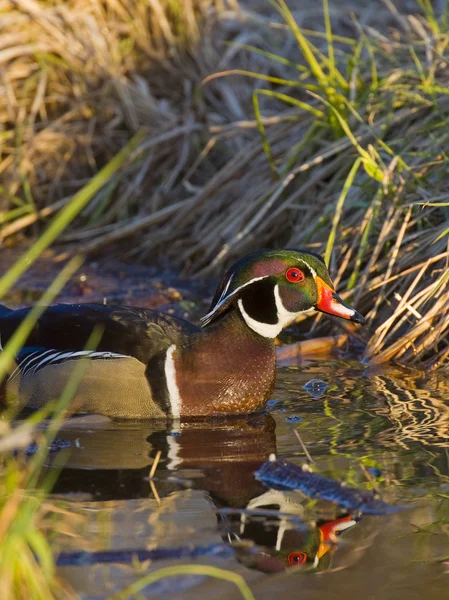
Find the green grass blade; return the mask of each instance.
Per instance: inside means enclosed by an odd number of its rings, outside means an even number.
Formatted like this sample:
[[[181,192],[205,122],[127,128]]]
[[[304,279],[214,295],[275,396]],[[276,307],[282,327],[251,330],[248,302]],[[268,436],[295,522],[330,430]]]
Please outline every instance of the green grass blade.
[[[0,185],[0,195],[4,197],[4,198],[8,200],[8,202],[18,207],[26,205],[26,202],[21,198],[15,195],[10,193],[3,185]],[[2,136],[0,133],[0,145],[2,142]],[[1,214],[4,214],[3,210]]]
[[[348,83],[336,67],[332,46],[332,61],[327,57],[322,56],[322,61],[329,70],[330,75],[327,77],[316,55],[321,55],[320,51],[310,42],[307,39],[298,26],[292,14],[284,0],[270,0],[272,5],[276,8],[283,18],[294,36],[303,55],[320,87],[330,100],[335,96],[335,84],[338,83],[343,90],[349,87]],[[330,44],[333,45],[332,35],[331,31],[325,35]]]
[[[433,288],[427,299],[431,298],[446,284],[449,279],[449,269],[446,269],[434,289]]]
[[[5,212],[0,213],[0,225],[16,219],[22,216],[34,211],[35,207],[31,205],[26,204]]]
[[[328,49],[329,71],[332,78],[335,79],[335,61],[333,41],[329,7],[328,0],[323,0],[323,7],[325,26],[326,37]]]
[[[276,165],[266,133],[265,127],[262,118],[259,101],[259,93],[262,93],[262,90],[255,90],[252,95],[253,101],[253,108],[258,128],[262,141],[262,145],[267,158],[269,164],[274,173],[277,173]]]
[[[290,105],[295,106],[305,111],[310,113],[319,119],[324,119],[325,115],[322,111],[316,108],[289,95],[274,91],[264,89],[256,91],[261,94],[278,99],[285,103]]]
[[[308,69],[303,65],[296,63],[277,54],[266,51],[252,45],[234,42],[227,42],[226,45],[249,51],[284,65],[292,67],[300,71],[308,71]]]
[[[89,202],[92,198],[110,179],[127,160],[131,154],[135,150],[145,137],[144,131],[139,131],[113,159],[106,165],[78,192],[74,196],[70,203],[61,210],[52,221],[46,230],[31,247],[0,279],[0,299],[4,296],[6,292],[41,254],[71,222]]]
[[[306,147],[309,147],[317,141],[317,137],[316,134],[320,127],[319,123],[314,120],[302,138],[293,148],[291,154],[288,155],[287,159],[284,164],[280,170],[281,175],[285,176],[296,163],[299,155]]]
[[[449,234],[449,228],[446,228],[442,233],[438,235],[436,239],[435,239],[433,243],[435,243],[437,242],[444,237]],[[430,206],[432,206],[431,203]]]
[[[44,443],[40,445],[32,460],[29,477],[26,484],[26,488],[32,489],[37,486],[41,470],[47,455],[47,450],[60,428],[66,416],[65,410],[73,398],[84,375],[88,363],[84,361],[78,361],[74,368],[64,389],[60,397],[55,404],[54,412],[44,435]],[[93,331],[86,343],[85,349],[93,349],[97,347],[100,341],[103,331],[103,327],[96,327]],[[50,472],[48,478],[42,486],[44,490],[48,491],[54,480]]]
[[[368,210],[371,210],[371,215],[363,232],[359,248],[356,257],[353,271],[348,281],[346,289],[351,290],[356,285],[358,276],[362,265],[363,260],[368,250],[369,235],[376,220],[380,209],[381,202],[383,195],[383,186],[380,186]]]
[[[110,600],[124,600],[133,598],[147,586],[163,578],[171,576],[188,575],[203,575],[227,581],[233,583],[239,590],[244,600],[255,600],[255,598],[242,576],[234,572],[207,565],[195,565],[181,565],[162,568],[141,578],[124,590],[113,596]]]
[[[437,20],[435,16],[435,12],[431,0],[417,0],[418,5],[420,6],[425,16],[425,18],[431,28],[433,32],[436,36],[440,35],[440,28]]]
[[[308,92],[309,94],[318,99],[326,105],[334,115],[341,127],[344,133],[356,149],[360,156],[367,174],[372,178],[379,182],[383,180],[383,172],[377,163],[367,150],[364,149],[358,142],[355,136],[352,132],[347,121],[333,105],[313,92]]]
[[[27,533],[27,540],[30,546],[38,560],[39,566],[42,570],[45,577],[49,579],[53,576],[54,570],[54,565],[52,553],[48,543],[42,533],[37,530],[32,530]]]
[[[337,229],[341,218],[343,207],[347,194],[353,183],[361,163],[362,160],[359,156],[355,161],[346,179],[340,195],[337,201],[333,218],[332,223],[331,231],[328,238],[324,258],[326,263],[329,267],[332,252],[336,236]]]
[[[253,107],[258,127],[262,140],[263,148],[271,168],[278,175],[278,171],[267,136],[260,109],[259,99],[259,95],[263,95],[277,99],[285,103],[299,108],[310,113],[320,120],[326,118],[323,112],[289,95],[271,90],[262,89],[253,91]]]
[[[78,270],[84,260],[78,256],[71,259],[44,293],[41,298],[39,305],[35,305],[23,320],[8,343],[0,354],[0,381],[2,381],[8,372],[13,361],[16,355],[23,345],[31,330],[39,317],[43,312],[48,304],[52,301],[72,275]]]
[[[343,131],[348,138],[356,149],[362,159],[371,160],[369,153],[365,149],[361,147],[356,138],[352,132],[347,121],[343,118],[339,111],[327,101],[325,99],[314,93],[309,91],[308,93],[319,100],[329,108],[334,114],[341,126]]]
[[[333,33],[332,38],[333,42],[339,42],[346,45],[350,46],[354,46],[358,43],[355,39]],[[309,29],[303,27],[302,30],[303,33],[308,36],[313,37],[320,39],[327,39],[327,34],[322,32]]]
[[[276,0],[272,2],[286,22],[293,34],[303,54],[315,77],[324,90],[327,86],[327,78],[313,52],[311,48],[311,45],[302,33],[286,3],[285,0]]]
[[[278,85],[282,85],[294,87],[302,87],[302,85],[299,81],[286,79],[278,77],[271,76],[250,71],[239,69],[233,69],[224,71],[210,75],[203,79],[202,82],[203,85],[215,79],[228,76],[233,75],[245,76],[264,81]]]

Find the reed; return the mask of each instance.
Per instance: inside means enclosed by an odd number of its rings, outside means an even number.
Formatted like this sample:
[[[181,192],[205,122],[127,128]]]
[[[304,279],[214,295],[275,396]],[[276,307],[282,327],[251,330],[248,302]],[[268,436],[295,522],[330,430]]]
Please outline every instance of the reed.
[[[333,0],[301,11],[301,6],[281,0],[254,3],[211,0],[184,2],[125,0],[121,3],[78,0],[61,3],[40,0],[2,1],[0,29],[4,33],[0,57],[6,83],[0,113],[3,146],[0,162],[3,225],[0,236],[5,241],[24,232],[33,234],[68,202],[139,130],[146,132],[129,159],[92,197],[58,239],[66,251],[121,253],[131,260],[167,262],[192,275],[213,276],[250,249],[269,246],[304,247],[325,253],[339,291],[368,316],[370,328],[363,334],[366,360],[378,362],[394,359],[431,369],[448,362],[448,235],[447,152],[449,28],[447,12],[436,13],[431,2],[420,2],[413,14],[401,12],[402,2],[384,2],[385,8],[373,15],[368,2]],[[317,320],[312,327],[327,334],[325,321]]]
[[[12,419],[3,417],[0,430],[0,535],[2,542],[0,546],[0,586],[5,600],[17,600],[31,598],[46,600],[57,597],[76,597],[67,586],[56,577],[53,553],[48,540],[43,531],[43,523],[51,518],[52,505],[44,502],[58,473],[57,468],[44,477],[42,471],[49,447],[61,424],[64,410],[71,398],[70,389],[58,401],[21,422],[14,425]],[[36,307],[5,347],[0,358],[0,375],[3,379],[17,351],[38,317],[43,307]],[[51,302],[80,264],[80,259],[74,258],[61,271],[42,298],[42,303]],[[32,442],[38,444],[38,449],[32,458],[27,458],[27,448]],[[41,428],[46,419],[50,420],[44,433]]]
[[[46,600],[58,597],[70,598],[75,596],[67,586],[56,577],[52,548],[44,532],[44,523],[51,518],[53,507],[46,499],[58,473],[58,468],[53,468],[47,476],[43,476],[43,466],[48,454],[48,450],[62,423],[66,409],[75,391],[81,372],[74,372],[74,376],[60,398],[52,405],[18,424],[13,423],[14,414],[3,412],[0,430],[0,551],[0,589],[5,600],[16,600],[32,598]],[[0,299],[12,287],[23,273],[73,220],[98,190],[102,189],[125,163],[142,136],[138,132],[87,184],[68,200],[35,242],[0,279]],[[70,278],[81,266],[83,258],[78,254],[67,262],[5,346],[0,355],[0,384],[10,372],[16,356],[46,305],[50,304]],[[37,451],[30,460],[23,451],[32,442],[37,442]],[[94,348],[99,339],[96,331],[94,338],[88,342]],[[13,413],[18,409],[11,407]]]

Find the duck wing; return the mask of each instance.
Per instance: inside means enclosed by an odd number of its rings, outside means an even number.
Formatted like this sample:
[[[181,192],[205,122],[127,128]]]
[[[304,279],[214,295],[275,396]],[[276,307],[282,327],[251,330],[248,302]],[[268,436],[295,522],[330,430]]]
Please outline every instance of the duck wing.
[[[125,306],[112,306],[96,304],[60,304],[46,308],[29,335],[24,346],[23,356],[38,348],[42,350],[77,351],[84,350],[91,334],[97,327],[102,335],[95,349],[98,352],[116,353],[133,357],[146,364],[154,356],[167,349],[170,345],[182,343],[185,337],[197,332],[199,328],[185,320],[152,310]],[[6,344],[31,308],[12,310],[0,305],[0,333],[2,346]]]

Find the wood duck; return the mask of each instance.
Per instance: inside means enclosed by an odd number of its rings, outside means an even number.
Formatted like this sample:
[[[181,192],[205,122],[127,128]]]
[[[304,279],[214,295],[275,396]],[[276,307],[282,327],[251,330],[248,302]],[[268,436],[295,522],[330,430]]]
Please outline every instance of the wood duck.
[[[49,306],[39,319],[17,359],[17,366],[7,381],[6,390],[24,404],[35,408],[58,398],[66,386],[76,363],[82,359],[84,366],[83,376],[70,407],[71,412],[101,414],[114,418],[137,419],[173,418],[245,413],[261,409],[270,397],[275,383],[275,337],[300,315],[316,310],[362,324],[365,319],[337,295],[322,257],[316,253],[300,250],[263,250],[244,257],[231,267],[219,285],[209,311],[202,320],[202,329],[181,319],[147,309],[89,304]],[[4,346],[30,309],[11,310],[0,305],[0,337]],[[85,347],[94,328],[101,328],[102,338],[93,350]]]
[[[307,498],[302,498],[294,493],[270,489],[250,500],[241,513],[231,513],[227,516],[228,540],[238,548],[244,548],[241,542],[245,540],[251,541],[254,545],[253,553],[240,553],[240,559],[246,566],[266,572],[280,572],[292,567],[304,566],[302,567],[326,569],[329,565],[331,556],[337,547],[337,539],[343,532],[357,524],[361,519],[360,515],[345,514],[337,518],[330,515],[325,519],[320,519],[312,524],[305,518]],[[264,510],[272,512],[269,519],[261,520],[260,516]]]

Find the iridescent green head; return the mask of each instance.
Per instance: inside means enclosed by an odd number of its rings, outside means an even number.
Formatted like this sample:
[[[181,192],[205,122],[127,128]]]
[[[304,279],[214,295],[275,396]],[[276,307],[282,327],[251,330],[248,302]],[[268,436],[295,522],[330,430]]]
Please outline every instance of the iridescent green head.
[[[203,327],[215,321],[232,308],[238,308],[249,327],[264,337],[274,338],[289,324],[300,315],[310,311],[317,310],[363,324],[365,319],[352,308],[346,305],[336,293],[324,261],[320,255],[302,250],[261,250],[245,257],[232,266],[225,275],[218,288],[208,313],[202,320]]]

